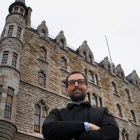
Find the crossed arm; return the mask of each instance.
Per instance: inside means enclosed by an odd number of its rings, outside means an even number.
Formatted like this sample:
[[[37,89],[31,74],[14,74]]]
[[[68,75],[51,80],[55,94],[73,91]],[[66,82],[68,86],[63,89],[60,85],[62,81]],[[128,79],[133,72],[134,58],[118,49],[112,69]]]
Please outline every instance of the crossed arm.
[[[112,115],[108,115],[106,111],[102,121],[101,127],[95,125],[91,123],[89,123],[90,130],[91,131],[87,132],[85,130],[84,122],[76,121],[62,121],[60,116],[59,115],[56,110],[52,110],[49,115],[44,122],[44,123],[42,127],[43,133],[44,138],[47,140],[69,140],[74,138],[78,138],[80,140],[119,140],[119,130],[116,122],[113,116]]]

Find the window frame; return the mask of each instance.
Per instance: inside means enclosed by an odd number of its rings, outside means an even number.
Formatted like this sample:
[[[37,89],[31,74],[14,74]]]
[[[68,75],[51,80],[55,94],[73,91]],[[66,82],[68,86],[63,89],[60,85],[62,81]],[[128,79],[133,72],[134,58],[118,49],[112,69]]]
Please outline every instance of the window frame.
[[[12,63],[11,65],[16,68],[17,60],[18,54],[14,52],[13,51]]]
[[[127,98],[127,99],[131,101],[130,94],[129,90],[126,88],[125,91]]]
[[[90,81],[94,83],[94,76],[93,72],[89,71],[88,77],[89,75],[89,81]]]
[[[5,106],[4,114],[4,118],[11,119],[12,110],[12,106],[14,93],[14,89],[10,87],[8,87],[6,99]],[[12,94],[9,93],[11,93],[12,91]],[[7,115],[8,112],[8,117]],[[9,92],[9,91],[10,91],[11,92]],[[8,102],[9,101],[11,102]]]
[[[45,30],[43,29],[42,28],[40,36],[45,39]]]
[[[61,68],[65,70],[67,70],[67,62],[65,58],[63,57],[61,57]],[[63,65],[64,65],[64,66],[63,67]]]
[[[62,81],[61,84],[62,95],[67,97],[68,96],[66,92],[66,85],[65,81]],[[65,88],[65,92],[63,92],[63,88]]]
[[[41,101],[39,102],[36,104],[35,103],[34,109],[34,132],[37,133],[42,134],[42,127],[41,127],[43,124],[43,118],[46,118],[48,114],[48,110],[45,106],[45,104]],[[39,116],[38,122],[39,120],[39,125],[37,125],[35,123],[35,115],[38,116]],[[35,114],[37,112],[35,110],[36,108],[37,105],[39,108],[39,114]],[[43,108],[45,108],[46,114],[46,116],[44,115]],[[35,128],[37,127],[35,126],[39,127],[39,131],[38,132]]]
[[[92,101],[92,106],[98,107],[98,100],[96,95],[94,94],[92,94],[92,100],[91,98]],[[97,105],[93,104],[94,102],[94,100],[96,104]],[[93,97],[94,95],[94,99]]]
[[[46,78],[46,74],[45,76],[44,72],[40,71],[39,73],[38,71],[38,84],[40,87],[44,87],[45,89],[46,80],[45,82]],[[42,78],[43,82],[44,83],[40,83],[40,78]],[[41,74],[43,75],[40,75]]]
[[[7,37],[12,37],[13,33],[14,25],[9,25],[8,34],[7,32]]]
[[[112,83],[113,91],[114,94],[117,94],[117,90],[116,85],[113,81]]]
[[[3,66],[3,64],[7,64],[8,59],[9,51],[3,51],[3,56],[1,65],[2,64]]]
[[[64,48],[64,40],[61,39],[60,42],[60,47]]]
[[[22,28],[20,27],[17,28],[16,38],[20,39],[21,37]]]
[[[131,117],[133,122],[136,123],[136,120],[135,113],[132,109],[131,111],[130,114],[131,112]]]
[[[122,114],[120,105],[118,103],[117,106],[117,112],[118,116],[122,118]]]
[[[40,58],[46,61],[46,49],[44,47],[40,47]],[[42,52],[43,54],[45,56],[42,56]]]
[[[121,133],[122,139],[123,140],[129,140],[128,135],[128,133],[127,135],[124,129]]]

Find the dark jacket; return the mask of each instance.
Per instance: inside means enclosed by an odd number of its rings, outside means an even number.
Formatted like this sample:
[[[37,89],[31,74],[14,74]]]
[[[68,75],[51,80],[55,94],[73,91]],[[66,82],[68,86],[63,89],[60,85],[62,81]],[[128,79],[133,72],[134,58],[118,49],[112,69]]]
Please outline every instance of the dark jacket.
[[[114,118],[108,110],[107,108],[103,107],[94,107],[88,104],[90,103],[86,102],[79,106],[82,107],[80,111],[81,115],[80,117],[79,115],[79,120],[75,119],[74,114],[74,106],[76,106],[72,104],[68,104],[67,108],[63,108],[59,110],[57,109],[53,109],[48,116],[44,122],[44,123],[42,127],[43,135],[46,140],[69,140],[74,138],[76,140],[119,140],[119,129],[117,124]],[[96,125],[100,127],[102,129],[96,130],[91,130],[88,132],[85,131],[85,129],[84,122],[88,122]],[[84,118],[82,122],[81,119],[81,118]]]

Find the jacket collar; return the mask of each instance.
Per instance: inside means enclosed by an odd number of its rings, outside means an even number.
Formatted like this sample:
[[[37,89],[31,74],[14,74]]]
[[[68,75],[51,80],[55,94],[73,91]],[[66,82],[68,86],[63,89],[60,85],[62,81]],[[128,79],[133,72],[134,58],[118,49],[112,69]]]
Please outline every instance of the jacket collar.
[[[80,102],[79,104],[75,102],[72,102],[68,104],[67,107],[68,108],[70,108],[75,105],[79,105],[83,104],[91,106],[89,102]]]

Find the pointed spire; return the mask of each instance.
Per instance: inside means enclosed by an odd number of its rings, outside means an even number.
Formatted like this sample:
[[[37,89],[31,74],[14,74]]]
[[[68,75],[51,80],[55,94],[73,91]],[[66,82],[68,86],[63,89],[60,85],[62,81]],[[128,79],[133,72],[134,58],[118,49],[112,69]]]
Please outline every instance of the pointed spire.
[[[16,2],[21,2],[21,3],[25,4],[25,0],[16,0]]]

